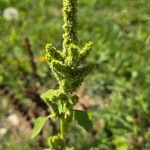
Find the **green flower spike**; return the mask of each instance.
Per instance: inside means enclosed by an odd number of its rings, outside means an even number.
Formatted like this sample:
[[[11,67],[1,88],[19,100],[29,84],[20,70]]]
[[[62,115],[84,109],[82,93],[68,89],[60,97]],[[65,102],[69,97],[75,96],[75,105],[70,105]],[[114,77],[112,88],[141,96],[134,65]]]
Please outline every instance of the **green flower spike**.
[[[77,0],[63,0],[63,10],[64,22],[63,29],[64,33],[63,36],[63,40],[62,51],[58,51],[52,44],[46,44],[46,59],[49,66],[54,75],[58,82],[59,87],[55,90],[51,89],[41,95],[42,98],[52,110],[52,114],[53,118],[60,119],[60,133],[57,135],[48,137],[48,142],[51,150],[62,150],[66,148],[66,133],[70,123],[73,118],[76,120],[79,125],[83,127],[86,131],[90,131],[92,123],[86,111],[75,110],[73,109],[79,100],[78,96],[72,94],[76,91],[76,90],[81,84],[87,75],[93,70],[94,66],[91,64],[85,64],[84,62],[87,57],[91,51],[93,43],[91,42],[87,43],[81,50],[78,46],[78,41],[77,32],[78,34],[76,17],[77,15]],[[35,127],[38,127],[37,123]],[[47,119],[43,119],[44,121]],[[40,128],[41,130],[41,125]]]

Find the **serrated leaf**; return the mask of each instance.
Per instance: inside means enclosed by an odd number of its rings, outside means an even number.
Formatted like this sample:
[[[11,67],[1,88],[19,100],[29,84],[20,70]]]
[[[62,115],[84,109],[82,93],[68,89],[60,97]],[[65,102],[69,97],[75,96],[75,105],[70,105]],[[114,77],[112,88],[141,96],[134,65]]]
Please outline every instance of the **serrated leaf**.
[[[92,121],[91,121],[89,116],[88,113],[88,112],[81,110],[74,110],[74,117],[76,121],[77,121],[80,126],[81,126],[88,132],[91,130],[92,126]]]
[[[34,127],[31,138],[35,138],[40,132],[48,118],[49,117],[39,117],[35,120]]]

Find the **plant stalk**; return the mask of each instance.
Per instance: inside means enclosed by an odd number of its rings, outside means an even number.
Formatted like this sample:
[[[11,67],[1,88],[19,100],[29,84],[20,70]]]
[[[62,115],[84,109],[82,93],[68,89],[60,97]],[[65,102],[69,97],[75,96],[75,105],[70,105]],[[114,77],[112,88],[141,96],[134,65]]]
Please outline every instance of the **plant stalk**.
[[[61,137],[65,142],[65,120],[62,118],[60,122],[60,129]]]
[[[78,32],[77,29],[77,0],[63,0],[63,18],[64,22],[63,29],[64,32],[63,37],[63,53],[66,58],[68,55],[68,48],[70,44],[74,44],[76,45],[78,41],[77,32]],[[66,124],[66,120],[62,117],[60,123],[60,128],[61,130],[60,129],[61,138],[65,141]]]

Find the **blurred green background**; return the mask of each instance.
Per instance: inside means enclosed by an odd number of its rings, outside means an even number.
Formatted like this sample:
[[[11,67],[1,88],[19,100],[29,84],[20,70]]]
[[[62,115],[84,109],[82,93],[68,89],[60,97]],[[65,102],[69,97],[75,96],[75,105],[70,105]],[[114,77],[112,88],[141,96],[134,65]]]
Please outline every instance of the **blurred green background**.
[[[73,123],[68,134],[68,145],[72,145],[78,150],[150,150],[150,0],[79,0],[78,20],[79,24],[79,45],[82,47],[86,41],[94,41],[93,51],[87,61],[95,63],[99,65],[93,74],[86,79],[84,85],[79,89],[78,93],[81,98],[81,102],[76,106],[93,112],[93,129],[91,133],[87,133],[81,128]],[[61,49],[62,39],[62,28],[63,22],[61,9],[62,7],[62,1],[58,0],[0,0],[0,150],[31,150],[44,149],[46,146],[45,137],[51,134],[56,134],[58,122],[52,120],[45,128],[41,136],[33,140],[30,138],[33,125],[33,121],[36,116],[47,114],[47,108],[40,100],[39,95],[48,89],[58,87],[43,57],[45,53],[45,45],[49,42],[55,44],[57,48]],[[13,7],[18,10],[19,15],[18,19],[7,20],[3,13],[9,7]]]

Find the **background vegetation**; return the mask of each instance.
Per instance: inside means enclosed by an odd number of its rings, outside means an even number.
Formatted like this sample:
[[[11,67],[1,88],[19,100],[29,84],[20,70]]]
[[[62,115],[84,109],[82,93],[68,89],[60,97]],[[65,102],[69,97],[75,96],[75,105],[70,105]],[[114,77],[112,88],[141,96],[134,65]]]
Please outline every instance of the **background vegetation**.
[[[150,80],[150,28],[150,4],[149,0],[79,0],[79,12],[78,16],[79,26],[80,46],[91,39],[95,45],[88,61],[98,64],[97,70],[92,75],[88,77],[83,85],[78,91],[81,101],[77,107],[93,111],[93,122],[94,126],[92,131],[88,134],[77,126],[72,125],[68,137],[68,143],[74,145],[77,150],[105,150],[112,149],[122,150],[133,149],[146,150],[150,149]],[[61,9],[62,8],[61,1],[47,0],[1,0],[0,5],[0,90],[0,149],[5,150],[12,150],[17,148],[23,150],[42,149],[47,146],[43,140],[48,134],[57,134],[57,122],[51,120],[49,125],[45,126],[45,130],[42,132],[40,137],[35,140],[30,139],[34,118],[42,114],[43,115],[49,112],[46,106],[40,99],[40,94],[47,89],[57,87],[56,83],[43,57],[45,53],[45,46],[47,42],[51,42],[59,48],[61,48],[62,38],[62,29],[61,27],[63,23]],[[7,21],[3,16],[3,12],[8,7],[14,7],[18,10],[19,16],[18,20]],[[12,114],[18,117],[18,122],[12,122]],[[73,141],[70,141],[69,136],[72,136]],[[8,130],[3,134],[4,129]],[[14,116],[13,121],[17,118]]]

